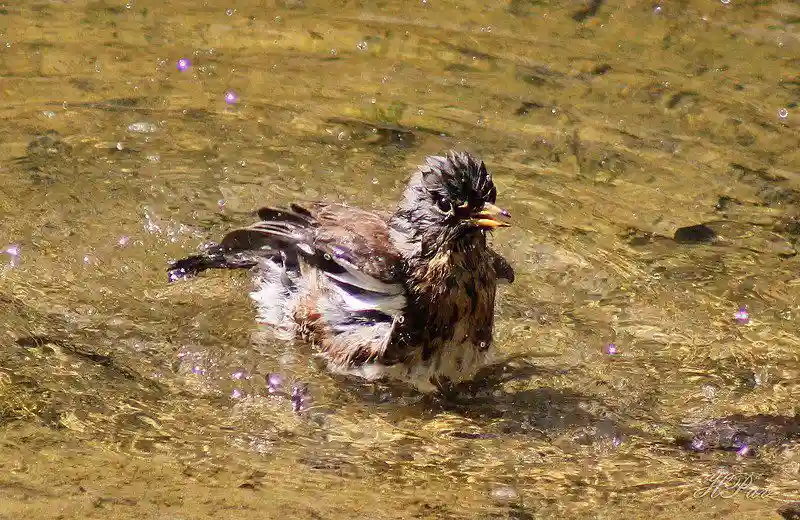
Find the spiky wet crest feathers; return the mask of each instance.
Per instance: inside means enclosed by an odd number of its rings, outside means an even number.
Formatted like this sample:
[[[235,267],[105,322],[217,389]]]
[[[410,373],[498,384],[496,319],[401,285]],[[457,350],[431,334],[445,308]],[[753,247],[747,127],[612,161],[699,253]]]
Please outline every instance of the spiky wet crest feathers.
[[[429,156],[410,180],[398,209],[389,223],[396,232],[397,245],[403,249],[412,250],[430,256],[441,250],[451,248],[454,241],[476,230],[456,213],[461,212],[467,213],[487,202],[493,204],[496,199],[496,187],[483,162],[466,152],[451,152],[444,156]],[[404,238],[411,239],[414,244],[403,244]],[[444,211],[442,206],[453,208],[452,211]]]
[[[209,268],[253,267],[255,288],[251,295],[256,304],[259,321],[274,328],[282,338],[298,337],[313,343],[332,371],[374,379],[387,376],[407,380],[425,392],[445,381],[455,382],[470,377],[488,358],[492,339],[494,302],[498,276],[512,281],[514,272],[505,260],[487,246],[486,233],[471,217],[485,205],[494,205],[497,190],[484,164],[466,152],[429,157],[410,180],[396,212],[383,214],[340,204],[315,203],[304,207],[293,203],[288,209],[264,208],[258,211],[260,222],[228,233],[218,245],[174,263],[170,272],[188,276]]]

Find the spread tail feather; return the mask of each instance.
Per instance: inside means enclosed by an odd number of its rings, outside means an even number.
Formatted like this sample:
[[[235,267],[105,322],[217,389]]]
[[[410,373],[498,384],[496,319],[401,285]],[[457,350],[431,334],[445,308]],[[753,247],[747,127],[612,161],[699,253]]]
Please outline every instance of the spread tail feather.
[[[168,280],[174,281],[195,276],[207,269],[238,269],[255,267],[262,259],[274,259],[288,269],[297,269],[298,263],[296,246],[303,241],[308,230],[316,224],[309,212],[302,207],[292,204],[290,210],[283,210],[272,208],[262,208],[257,213],[262,220],[248,227],[234,230],[228,233],[219,244],[213,244],[200,253],[172,262],[168,269]]]
[[[258,260],[254,252],[249,252],[244,251],[236,252],[230,251],[218,245],[214,245],[203,252],[199,254],[189,256],[170,263],[168,271],[168,279],[170,282],[195,276],[207,269],[233,269],[250,268],[256,265]]]

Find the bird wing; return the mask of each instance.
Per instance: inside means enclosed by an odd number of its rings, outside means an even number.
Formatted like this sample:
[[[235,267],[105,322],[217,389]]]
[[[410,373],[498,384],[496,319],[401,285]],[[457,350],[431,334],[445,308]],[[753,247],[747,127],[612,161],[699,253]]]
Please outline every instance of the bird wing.
[[[170,278],[190,276],[208,268],[243,268],[255,266],[263,259],[279,258],[287,270],[305,271],[309,266],[318,272],[318,286],[326,293],[317,303],[322,322],[317,324],[330,332],[322,335],[327,356],[338,363],[353,366],[383,357],[386,349],[392,342],[407,302],[406,290],[403,283],[404,259],[390,239],[387,215],[338,204],[315,203],[305,207],[294,204],[287,209],[265,207],[257,211],[261,221],[228,233],[219,244],[210,245],[201,253],[173,263]]]
[[[368,278],[372,279],[374,288],[389,289],[381,284],[396,285],[402,281],[403,258],[397,249],[393,246],[389,235],[388,218],[384,215],[343,205],[326,205],[319,208],[315,215],[318,226],[314,229],[313,247],[331,256],[334,262],[346,267],[349,273],[353,274],[354,278],[366,283]]]
[[[513,268],[507,260],[501,255],[495,251],[490,249],[489,252],[492,257],[493,266],[499,283],[513,283],[515,278],[515,273]]]
[[[389,240],[388,216],[340,204],[313,203],[308,208],[295,204],[286,209],[265,207],[257,211],[261,220],[249,226],[231,231],[219,243],[207,246],[201,253],[172,263],[170,271],[179,277],[193,275],[209,268],[247,268],[255,266],[260,259],[281,255],[288,268],[296,266],[300,258],[332,279],[364,291],[380,294],[401,295],[404,291],[402,284],[402,257]]]

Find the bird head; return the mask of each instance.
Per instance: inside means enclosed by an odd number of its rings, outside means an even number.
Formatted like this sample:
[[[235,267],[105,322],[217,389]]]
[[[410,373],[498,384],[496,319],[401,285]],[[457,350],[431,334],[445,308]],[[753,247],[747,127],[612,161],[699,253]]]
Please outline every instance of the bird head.
[[[483,162],[465,152],[458,153],[452,152],[445,156],[429,156],[410,181],[399,208],[393,220],[393,226],[414,241],[420,242],[423,250],[432,251],[447,247],[452,247],[462,239],[470,240],[477,234],[483,234],[496,228],[509,226],[510,213],[496,206],[496,188]]]

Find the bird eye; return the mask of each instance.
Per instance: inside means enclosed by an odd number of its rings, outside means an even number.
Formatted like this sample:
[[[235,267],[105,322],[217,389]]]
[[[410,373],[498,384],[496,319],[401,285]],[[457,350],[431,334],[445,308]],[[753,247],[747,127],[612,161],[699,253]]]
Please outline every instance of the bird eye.
[[[439,197],[436,202],[438,209],[443,213],[449,213],[452,211],[453,207],[450,201],[443,197]]]

